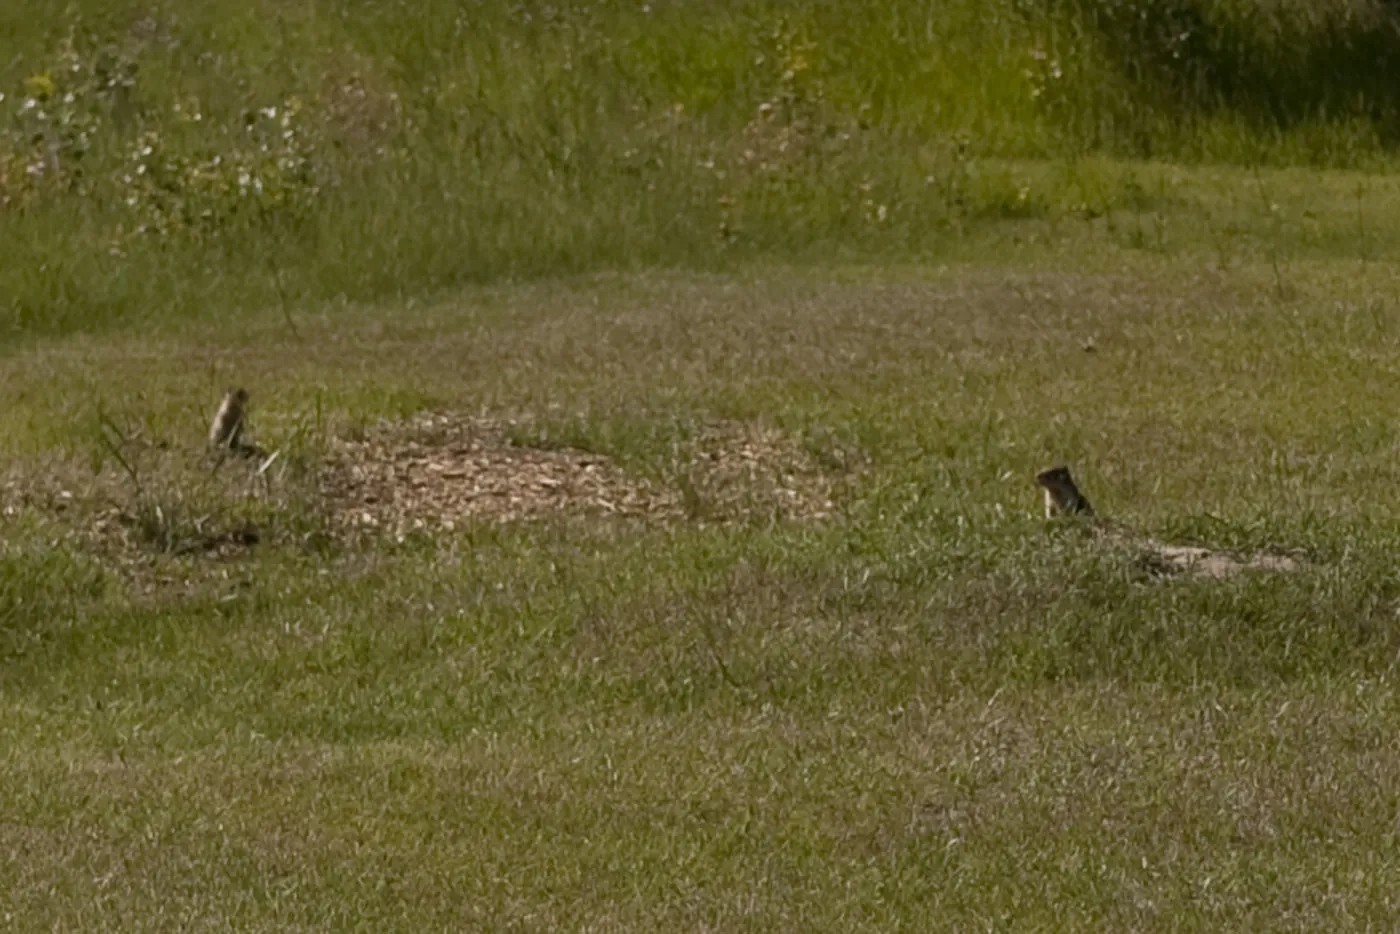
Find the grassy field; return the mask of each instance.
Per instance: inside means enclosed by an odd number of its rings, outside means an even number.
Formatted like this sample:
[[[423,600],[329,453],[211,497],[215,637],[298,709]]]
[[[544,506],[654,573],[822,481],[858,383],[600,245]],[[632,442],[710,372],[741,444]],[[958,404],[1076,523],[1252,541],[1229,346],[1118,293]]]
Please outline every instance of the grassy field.
[[[13,930],[1056,931],[1376,930],[1392,926],[1400,883],[1400,580],[1394,556],[1400,513],[1400,180],[1389,148],[1384,63],[1344,69],[1384,33],[1367,3],[1277,4],[1257,23],[1244,2],[1152,4],[1175,33],[1127,27],[1118,3],[882,4],[420,4],[145,5],[84,0],[53,20],[28,1],[0,10],[3,89],[0,336],[0,919]],[[252,391],[251,435],[276,461],[215,460],[203,437],[222,392],[236,383]],[[1206,577],[1153,563],[1147,541],[1293,558],[1293,570]],[[1117,535],[1041,518],[1034,471],[1068,462]],[[1122,51],[1179,53],[1206,71],[1180,86]]]
[[[231,322],[35,340],[8,353],[0,382],[0,429],[9,465],[1,587],[0,908],[20,929],[590,929],[1361,929],[1385,925],[1395,911],[1399,592],[1392,548],[1400,518],[1396,428],[1397,270],[1381,240],[1400,218],[1396,195],[1379,179],[1263,173],[1279,212],[1241,200],[1241,234],[1225,258],[1201,238],[1139,248],[1132,217],[1079,221],[1048,237],[1042,220],[1011,221],[985,233],[985,257],[936,266],[748,267],[736,272],[606,275],[472,289],[418,304],[275,308]],[[687,447],[710,423],[762,424],[790,439],[831,481],[835,507],[825,520],[754,510],[698,519],[583,515],[410,534],[338,527],[312,481],[332,442],[422,410],[515,416],[519,449],[583,447],[666,490],[685,484]],[[1040,519],[1030,473],[1058,459],[1074,464],[1103,514],[1167,541],[1301,554],[1301,571],[1216,579],[1152,574],[1131,550]],[[252,386],[256,439],[285,455],[269,493],[238,463],[211,472],[200,447],[204,422],[227,382]],[[1252,174],[1161,169],[1178,179],[1168,230],[1208,229],[1221,195],[1257,185]],[[180,554],[179,545],[253,519],[263,540],[232,552]],[[1367,236],[1327,193],[1369,184]],[[1271,225],[1307,205],[1317,228]],[[99,530],[110,509],[128,517],[119,534]]]

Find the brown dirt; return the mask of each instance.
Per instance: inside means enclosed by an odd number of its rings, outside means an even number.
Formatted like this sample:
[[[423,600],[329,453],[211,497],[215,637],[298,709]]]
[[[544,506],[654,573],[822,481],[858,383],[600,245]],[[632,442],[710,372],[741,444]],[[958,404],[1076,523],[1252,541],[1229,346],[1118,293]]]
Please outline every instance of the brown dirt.
[[[1248,570],[1258,570],[1278,572],[1291,572],[1299,570],[1301,566],[1299,561],[1291,557],[1281,555],[1261,554],[1238,556],[1199,547],[1160,545],[1153,543],[1152,553],[1169,573],[1185,573],[1217,579],[1227,578]]]
[[[415,529],[450,529],[466,521],[501,523],[561,516],[616,516],[665,521],[692,519],[727,521],[756,515],[820,521],[832,512],[833,482],[798,445],[775,431],[755,425],[724,423],[710,427],[678,455],[673,481],[665,482],[631,473],[605,455],[567,448],[543,449],[511,443],[511,422],[485,418],[439,414],[375,426],[359,438],[333,440],[325,464],[320,488],[338,523],[350,527],[384,527],[400,533]]]
[[[1117,523],[1100,519],[1095,531],[1106,540],[1135,551],[1141,567],[1155,577],[1164,579],[1183,575],[1204,577],[1217,580],[1230,578],[1247,571],[1290,573],[1302,570],[1305,564],[1301,557],[1267,552],[1240,554],[1210,549],[1205,547],[1166,544],[1140,535]]]

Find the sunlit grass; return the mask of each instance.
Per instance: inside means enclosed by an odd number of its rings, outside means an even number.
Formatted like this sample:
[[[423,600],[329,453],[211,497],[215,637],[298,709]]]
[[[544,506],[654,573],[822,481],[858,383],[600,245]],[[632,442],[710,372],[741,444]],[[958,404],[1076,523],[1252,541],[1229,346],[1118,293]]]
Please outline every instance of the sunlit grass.
[[[435,924],[917,930],[935,910],[950,923],[1123,924],[1147,929],[1276,926],[1293,917],[1343,930],[1387,916],[1389,830],[1371,817],[1393,793],[1394,527],[1400,518],[1387,385],[1369,378],[1394,354],[1391,264],[1348,257],[1283,262],[1293,297],[1280,300],[1266,256],[1203,274],[1195,257],[1125,248],[1100,224],[1093,259],[946,269],[751,270],[746,276],[643,275],[473,289],[406,312],[400,303],[325,309],[269,310],[246,320],[13,349],[0,390],[12,474],[24,484],[68,483],[81,495],[100,446],[90,420],[99,397],[113,421],[143,439],[145,484],[168,501],[182,493],[219,386],[235,379],[253,388],[259,442],[284,445],[310,417],[323,433],[428,407],[535,414],[543,425],[521,442],[578,444],[666,480],[672,445],[711,418],[764,418],[812,446],[855,450],[861,466],[835,520],[819,525],[540,525],[467,529],[429,539],[307,540],[315,516],[263,511],[264,542],[241,558],[148,554],[135,567],[109,563],[76,537],[83,515],[32,504],[6,523],[0,586],[5,909],[20,929],[216,926],[420,929]],[[1039,520],[1030,472],[1059,458],[1073,462],[1105,514],[1168,540],[1303,554],[1303,571],[1219,581],[1153,578],[1128,551]],[[204,495],[237,505],[241,484],[229,473]],[[442,902],[441,887],[474,893],[469,911]]]
[[[0,8],[0,197],[0,570],[0,919],[17,930],[1167,930],[1384,929],[1393,919],[1400,589],[1393,558],[1400,510],[1397,265],[1400,215],[1385,29],[1370,5],[1187,0],[1144,8],[1102,0],[924,4],[624,3],[204,4],[79,0],[59,15],[30,1]],[[678,498],[679,516],[579,516],[412,532],[344,527],[317,483],[331,444],[431,410],[509,419],[505,447],[584,450]],[[735,422],[778,435],[819,468],[835,502],[819,519],[766,510],[722,517],[692,477],[695,439]],[[1134,544],[1149,535],[1164,542],[1291,555],[1298,570],[1214,578],[1163,575]],[[229,385],[251,390],[250,432],[277,464],[217,463],[202,446],[210,415]],[[1068,462],[1118,537],[1039,518],[1033,472]],[[53,158],[50,131],[14,111],[37,93],[67,127]]]

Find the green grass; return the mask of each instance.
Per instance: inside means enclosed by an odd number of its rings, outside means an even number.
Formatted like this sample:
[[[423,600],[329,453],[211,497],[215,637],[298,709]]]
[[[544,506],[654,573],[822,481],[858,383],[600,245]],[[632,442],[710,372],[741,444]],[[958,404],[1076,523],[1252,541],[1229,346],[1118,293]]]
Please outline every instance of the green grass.
[[[1392,544],[1400,518],[1391,370],[1399,337],[1389,236],[1400,213],[1385,177],[1098,162],[1077,167],[1139,205],[1072,216],[1011,218],[970,234],[947,264],[748,265],[729,273],[605,274],[476,287],[418,302],[280,304],[241,316],[12,344],[0,382],[0,439],[26,508],[6,519],[0,575],[0,880],[0,908],[19,929],[715,929],[790,930],[1364,928],[1387,922],[1394,885],[1396,581]],[[282,499],[250,501],[236,471],[201,472],[198,449],[207,413],[231,381],[253,388],[257,437],[312,471],[327,435],[430,408],[532,416],[516,443],[594,449],[661,483],[679,482],[675,449],[712,420],[760,420],[784,430],[846,480],[836,517],[826,523],[563,520],[411,537],[336,536],[292,473]],[[1302,554],[1302,571],[1225,579],[1153,578],[1127,549],[1042,522],[1029,477],[1038,466],[1068,460],[1103,513],[1166,541]],[[263,542],[232,558],[164,554],[155,540],[112,554],[81,535],[108,496],[127,509],[140,500],[111,447],[128,457],[149,501],[182,507],[176,532],[256,518]],[[1029,179],[1065,177],[1063,167],[1016,163]]]
[[[147,4],[78,0],[58,16],[30,1],[0,9],[0,243],[0,919],[15,930],[1371,930],[1390,924],[1398,882],[1399,477],[1400,205],[1386,23],[1370,4],[1172,0],[1131,21],[1112,0],[969,3],[455,3]],[[344,531],[316,488],[331,441],[430,410],[517,417],[506,438],[524,449],[583,448],[682,498],[689,517],[665,521],[573,516],[409,534]],[[824,470],[837,503],[826,521],[781,520],[771,508],[725,518],[691,477],[693,446],[709,426],[736,421],[780,432]],[[1295,573],[1157,577],[1130,546],[1039,517],[1034,470],[1068,462],[1102,514],[1159,541],[1298,557]],[[254,438],[281,455],[263,482],[201,450],[208,417],[230,384],[252,390]],[[255,526],[256,547],[213,549]],[[51,122],[20,110],[37,93]]]

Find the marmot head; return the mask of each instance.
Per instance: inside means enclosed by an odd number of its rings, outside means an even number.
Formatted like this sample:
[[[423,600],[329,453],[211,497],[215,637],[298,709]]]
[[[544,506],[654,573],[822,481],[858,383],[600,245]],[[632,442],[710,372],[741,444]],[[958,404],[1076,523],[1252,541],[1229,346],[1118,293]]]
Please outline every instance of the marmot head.
[[[1037,484],[1047,489],[1064,489],[1073,486],[1069,468],[1065,466],[1055,466],[1040,471],[1035,478]]]

